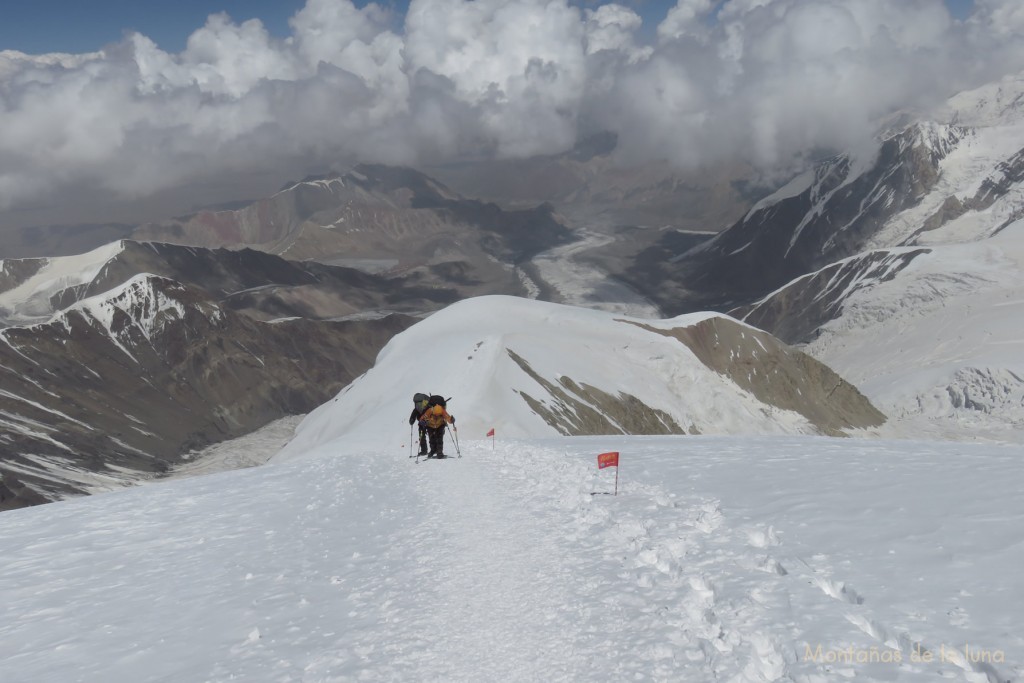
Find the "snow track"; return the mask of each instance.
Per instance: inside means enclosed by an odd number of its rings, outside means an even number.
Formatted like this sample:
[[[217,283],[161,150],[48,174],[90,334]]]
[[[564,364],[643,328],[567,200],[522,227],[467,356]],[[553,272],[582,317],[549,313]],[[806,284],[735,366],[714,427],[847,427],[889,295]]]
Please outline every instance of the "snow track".
[[[778,566],[759,549],[758,557],[747,551],[746,534],[738,552],[724,552],[723,514],[714,499],[683,504],[658,487],[631,485],[626,489],[646,502],[637,516],[623,498],[602,496],[608,481],[597,481],[592,466],[555,449],[507,445],[495,452],[476,447],[462,461],[427,462],[418,470],[416,484],[428,513],[389,553],[399,565],[410,548],[432,549],[415,563],[419,580],[407,589],[418,596],[414,619],[401,618],[390,632],[412,646],[413,657],[392,659],[387,670],[434,671],[426,680],[476,681],[628,680],[632,679],[772,681],[785,674],[787,664],[768,630],[776,614],[763,608],[782,590]],[[740,582],[740,600],[723,599],[714,583],[725,579]],[[380,596],[387,579],[364,592]],[[365,643],[378,641],[385,633],[366,634]]]
[[[335,441],[295,460],[0,514],[6,550],[0,557],[0,679],[7,683],[49,681],[118,682],[247,680],[316,683],[359,681],[642,681],[823,683],[850,678],[860,681],[1018,681],[1022,673],[1020,619],[1023,508],[1014,495],[1024,469],[1022,449],[806,438],[622,437],[618,436],[499,443],[463,442],[463,459],[414,463],[401,448],[390,452]],[[596,469],[595,455],[611,447],[623,451],[619,496],[610,496],[614,471]],[[982,663],[961,655],[965,645],[1002,658]],[[933,663],[910,661],[918,650],[933,652]]]
[[[415,532],[420,547],[436,549],[432,565],[420,589],[429,605],[423,631],[435,637],[433,650],[443,668],[442,680],[542,680],[572,676],[575,666],[570,640],[550,639],[552,631],[573,633],[571,615],[573,578],[565,555],[535,515],[525,514],[515,490],[509,491],[499,472],[477,458],[453,462],[430,462],[416,481],[429,511]]]

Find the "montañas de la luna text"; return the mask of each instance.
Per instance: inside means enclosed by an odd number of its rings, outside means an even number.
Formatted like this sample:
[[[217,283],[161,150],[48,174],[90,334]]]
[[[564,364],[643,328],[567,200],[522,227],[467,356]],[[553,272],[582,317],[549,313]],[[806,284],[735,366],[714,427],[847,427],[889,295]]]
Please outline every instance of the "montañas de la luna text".
[[[937,649],[927,649],[916,642],[910,652],[906,653],[898,649],[875,646],[860,648],[852,646],[842,649],[831,648],[825,649],[820,643],[813,650],[810,644],[805,645],[804,661],[812,661],[820,663],[833,664],[899,663],[906,661],[917,663],[937,662],[942,663],[1005,663],[1005,654],[1003,650],[994,650],[979,648],[966,644],[959,648],[942,645]]]

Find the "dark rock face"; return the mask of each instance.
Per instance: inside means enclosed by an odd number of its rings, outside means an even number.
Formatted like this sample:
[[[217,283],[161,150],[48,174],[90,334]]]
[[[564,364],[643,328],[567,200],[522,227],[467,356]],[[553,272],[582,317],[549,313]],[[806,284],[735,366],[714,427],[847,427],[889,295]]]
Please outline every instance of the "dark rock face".
[[[796,344],[811,341],[821,326],[841,315],[847,299],[862,288],[893,279],[916,258],[931,251],[925,248],[894,251],[886,250],[873,251],[832,264],[820,270],[796,279],[757,303],[730,311],[730,315],[772,334],[787,343]]]
[[[970,208],[976,210],[983,210],[988,208],[998,199],[1004,196],[1012,189],[1024,180],[1024,149],[1017,152],[998,166],[995,172],[984,180],[974,196],[969,201]]]
[[[26,279],[37,273],[46,263],[45,259],[34,259],[10,259],[0,260],[0,293],[11,290],[23,283]]]
[[[696,310],[727,310],[752,303],[788,282],[831,263],[859,253],[891,216],[916,204],[934,186],[939,176],[939,163],[970,131],[956,126],[914,126],[884,141],[873,163],[865,170],[855,168],[850,156],[838,156],[818,166],[802,191],[754,208],[743,219],[712,240],[659,266],[632,270],[626,278],[655,299],[667,313],[674,314]]]
[[[813,357],[787,345],[766,332],[747,327],[727,318],[713,317],[691,326],[667,330],[640,325],[644,329],[677,339],[691,350],[705,366],[723,375],[765,404],[799,413],[824,434],[842,437],[844,429],[866,428],[883,424],[887,418],[856,388]]]
[[[527,361],[510,349],[505,351],[519,367],[545,390],[550,406],[523,391],[517,391],[521,398],[550,425],[563,434],[568,436],[626,434],[682,434],[687,432],[665,412],[651,407],[635,396],[621,392],[614,396],[586,383],[578,384],[572,379],[564,375],[550,381],[539,375]]]
[[[159,276],[139,276],[105,295],[77,304],[45,324],[0,330],[0,509],[9,509],[88,492],[90,487],[159,476],[191,449],[244,434],[282,416],[304,413],[319,405],[371,366],[378,350],[395,334],[415,321],[399,315],[355,322],[327,322],[298,319],[265,324],[221,306],[202,290]]]
[[[886,417],[862,394],[825,365],[767,333],[723,316],[712,316],[695,323],[672,328],[663,328],[631,320],[616,320],[654,334],[670,338],[685,346],[701,363],[763,405],[763,411],[776,409],[798,413],[821,434],[844,437],[847,430],[877,426],[885,422]],[[523,356],[506,347],[505,353],[543,390],[533,394],[520,389],[513,390],[546,423],[564,435],[655,434],[696,434],[712,432],[717,428],[712,420],[692,416],[682,421],[670,414],[645,403],[645,397],[597,387],[564,374],[545,377],[538,373]]]
[[[923,233],[940,228],[949,222],[969,212],[987,210],[996,202],[1024,182],[1024,149],[1017,152],[996,166],[995,170],[983,180],[975,194],[962,200],[954,195],[947,198],[939,209],[925,221],[922,227],[905,240],[905,244],[914,244],[919,236]],[[1024,216],[1024,212],[1019,210],[1011,213],[992,233],[993,235]]]

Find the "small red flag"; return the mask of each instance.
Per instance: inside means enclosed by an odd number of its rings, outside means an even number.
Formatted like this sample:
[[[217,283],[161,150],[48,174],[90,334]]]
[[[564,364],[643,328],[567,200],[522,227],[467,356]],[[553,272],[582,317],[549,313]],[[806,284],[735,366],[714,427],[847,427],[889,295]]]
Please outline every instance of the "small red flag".
[[[486,436],[489,437],[493,437],[495,434],[495,430],[496,429],[492,428],[487,432]]]
[[[601,469],[612,466],[618,467],[619,452],[606,452],[598,455],[598,468]]]

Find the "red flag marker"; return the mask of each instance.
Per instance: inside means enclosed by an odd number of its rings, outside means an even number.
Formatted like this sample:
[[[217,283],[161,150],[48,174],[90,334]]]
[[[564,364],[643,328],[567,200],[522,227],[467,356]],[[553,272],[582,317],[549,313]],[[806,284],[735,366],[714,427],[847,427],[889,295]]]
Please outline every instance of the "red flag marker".
[[[495,435],[495,429],[493,428],[491,428],[486,434],[487,437],[494,437]]]
[[[614,495],[617,495],[617,487],[619,468],[619,452],[607,452],[598,455],[598,466],[599,470],[608,467],[616,467],[615,490]]]

